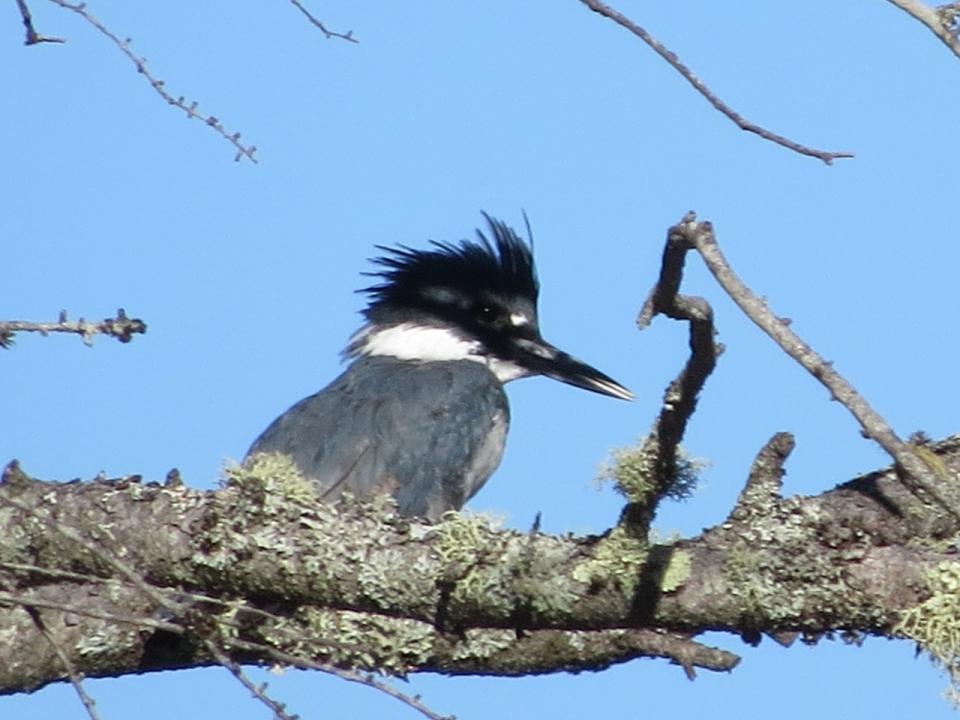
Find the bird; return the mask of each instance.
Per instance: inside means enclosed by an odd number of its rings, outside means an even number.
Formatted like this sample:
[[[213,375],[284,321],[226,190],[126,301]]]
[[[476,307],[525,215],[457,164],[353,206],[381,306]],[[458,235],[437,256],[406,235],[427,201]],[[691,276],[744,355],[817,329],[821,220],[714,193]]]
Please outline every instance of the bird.
[[[488,232],[477,229],[475,238],[452,242],[432,241],[425,250],[402,245],[375,247],[384,254],[370,260],[378,270],[365,273],[379,281],[358,291],[368,296],[362,326],[352,335],[342,356],[350,363],[342,374],[320,391],[301,400],[275,419],[250,446],[247,458],[263,452],[287,455],[312,485],[321,500],[333,500],[345,492],[364,500],[384,492],[394,497],[399,514],[437,522],[446,512],[460,510],[498,468],[505,446],[510,414],[504,383],[537,374],[614,398],[633,399],[631,391],[605,374],[548,343],[541,335],[538,318],[539,284],[532,251],[533,237],[527,220],[529,244],[505,223],[483,212]]]

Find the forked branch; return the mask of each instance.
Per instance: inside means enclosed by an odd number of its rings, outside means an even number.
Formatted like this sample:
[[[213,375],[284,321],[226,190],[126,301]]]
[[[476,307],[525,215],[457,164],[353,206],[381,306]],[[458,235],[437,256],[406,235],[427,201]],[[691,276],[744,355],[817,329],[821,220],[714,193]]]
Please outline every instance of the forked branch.
[[[877,442],[892,458],[904,484],[924,500],[933,501],[955,517],[960,511],[960,495],[952,482],[945,483],[934,466],[924,460],[914,447],[900,438],[889,424],[839,372],[796,333],[791,329],[789,320],[777,316],[764,300],[751,291],[735,273],[721,251],[710,223],[698,221],[692,212],[670,231],[680,234],[692,248],[696,249],[719,284],[748,317],[789,355],[828,389],[833,399],[841,403],[854,417],[860,425],[863,436]]]

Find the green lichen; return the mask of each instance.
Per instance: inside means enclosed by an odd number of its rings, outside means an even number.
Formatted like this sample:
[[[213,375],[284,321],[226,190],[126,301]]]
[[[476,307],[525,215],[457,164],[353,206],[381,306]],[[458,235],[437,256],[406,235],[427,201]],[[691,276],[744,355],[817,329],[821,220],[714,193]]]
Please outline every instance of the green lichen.
[[[258,453],[250,458],[242,465],[232,465],[224,469],[224,487],[236,487],[243,493],[255,496],[262,501],[292,499],[308,502],[316,502],[317,496],[313,484],[302,475],[294,463],[288,456],[278,453]]]
[[[299,625],[298,642],[290,646],[288,633],[280,632],[277,640],[291,652],[312,657],[319,655],[324,661],[338,666],[383,671],[401,675],[424,664],[433,652],[434,628],[428,624],[414,620],[350,611],[338,611],[326,609],[304,608],[297,613],[296,621]]]
[[[498,520],[483,515],[448,513],[432,531],[438,536],[433,545],[435,557],[441,567],[439,578],[441,584],[449,587],[449,608],[464,616],[476,611],[507,618],[519,615],[533,618],[558,615],[568,611],[577,598],[556,570],[566,557],[564,543],[547,536],[501,531],[497,529]]]
[[[631,502],[645,504],[652,498],[656,488],[654,458],[645,445],[636,447],[620,448],[612,451],[610,459],[600,468],[597,479],[599,483],[611,482],[615,489]]]
[[[926,581],[931,594],[925,601],[903,612],[899,623],[894,629],[894,633],[914,640],[928,653],[932,659],[944,668],[950,679],[950,687],[947,692],[948,699],[956,705],[960,705],[960,563],[943,561],[927,572]]]
[[[670,477],[665,482],[658,480],[656,464],[656,443],[646,439],[638,445],[614,450],[609,461],[601,467],[597,478],[599,482],[611,482],[614,486],[630,503],[649,504],[661,487],[665,485],[668,489],[663,494],[674,499],[685,499],[691,496],[698,482],[702,471],[706,464],[702,459],[696,458],[685,451],[682,447],[678,447],[674,467]]]
[[[243,466],[225,470],[225,487],[197,527],[199,534],[194,562],[209,582],[226,583],[237,577],[245,591],[275,593],[288,586],[296,598],[307,592],[319,602],[368,603],[388,611],[400,606],[425,604],[422,598],[432,587],[428,581],[417,587],[412,580],[405,582],[394,579],[411,577],[408,567],[401,568],[398,554],[385,546],[405,536],[412,526],[408,520],[399,517],[393,497],[379,495],[363,501],[344,495],[331,502],[319,499],[310,482],[305,479],[287,458],[272,453],[251,457]],[[266,572],[256,572],[259,563],[267,564]],[[237,573],[244,567],[252,568],[250,573]]]
[[[956,474],[952,472],[945,462],[942,457],[929,447],[922,445],[913,444],[910,446],[915,456],[919,457],[939,479],[948,482],[956,482]]]
[[[487,515],[449,512],[435,530],[439,536],[434,545],[434,550],[442,566],[441,581],[451,588],[449,599],[451,606],[456,607],[460,612],[469,613],[477,608],[492,607],[501,615],[508,615],[513,604],[509,566],[504,557],[508,549],[506,537],[497,534],[496,521]]]
[[[763,585],[756,580],[762,568],[763,562],[760,553],[743,545],[739,545],[730,549],[726,556],[724,566],[724,574],[727,581],[736,596],[741,600],[741,604],[750,615],[759,613],[764,593],[762,591]]]
[[[490,552],[489,546],[498,529],[499,521],[491,516],[482,514],[474,514],[466,512],[449,512],[444,515],[441,523],[436,526],[437,540],[434,546],[439,559],[456,574],[479,563],[483,556]]]
[[[619,526],[613,529],[605,536],[599,540],[590,558],[576,565],[571,573],[574,580],[593,586],[613,585],[629,595],[633,594],[639,581],[640,572],[647,559],[648,547],[646,543],[638,538],[623,527]]]
[[[451,654],[453,660],[462,661],[471,659],[480,660],[486,659],[501,651],[505,650],[514,646],[517,640],[516,630],[476,629],[468,629],[458,641]]]
[[[662,592],[672,592],[678,589],[690,577],[692,569],[691,564],[691,557],[689,552],[682,550],[675,550],[670,554],[670,559],[662,575],[660,585]]]
[[[736,601],[739,616],[730,620],[746,628],[802,624],[805,618],[848,614],[842,604],[849,597],[842,564],[836,556],[823,552],[823,546],[844,546],[844,559],[854,560],[864,551],[848,527],[828,527],[823,521],[821,509],[813,499],[790,498],[772,503],[761,513],[758,508],[747,508],[748,513],[727,528],[725,540],[728,549],[724,569],[727,591]],[[862,617],[861,621],[868,625],[876,620],[870,617]],[[865,612],[861,606],[856,611]]]
[[[508,593],[513,595],[521,613],[535,620],[542,616],[555,618],[569,612],[578,598],[568,580],[556,570],[568,558],[565,544],[552,537],[535,535],[515,537],[505,551],[501,565],[502,576]]]
[[[79,638],[74,648],[79,655],[92,662],[101,657],[109,658],[116,648],[128,646],[136,634],[135,630],[115,625],[101,624],[93,631]]]

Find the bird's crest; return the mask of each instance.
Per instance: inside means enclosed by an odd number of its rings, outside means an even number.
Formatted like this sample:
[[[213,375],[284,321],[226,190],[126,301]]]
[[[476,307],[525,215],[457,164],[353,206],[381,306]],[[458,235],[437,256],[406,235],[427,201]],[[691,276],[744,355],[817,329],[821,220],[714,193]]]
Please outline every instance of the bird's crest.
[[[419,304],[425,289],[440,291],[446,288],[468,295],[478,296],[482,293],[490,293],[506,297],[522,297],[536,305],[539,289],[531,247],[508,225],[484,213],[489,229],[489,235],[477,228],[476,238],[452,242],[431,241],[432,248],[420,250],[403,245],[376,247],[387,254],[375,258],[371,261],[382,269],[366,274],[383,279],[380,283],[359,290],[368,295],[370,302],[365,314],[369,317],[380,307],[388,306],[395,308]]]

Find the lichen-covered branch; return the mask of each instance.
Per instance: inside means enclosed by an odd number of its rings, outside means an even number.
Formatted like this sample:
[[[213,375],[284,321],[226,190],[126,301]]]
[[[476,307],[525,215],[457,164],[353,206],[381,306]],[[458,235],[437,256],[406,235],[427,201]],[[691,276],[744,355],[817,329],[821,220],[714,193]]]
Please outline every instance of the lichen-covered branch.
[[[445,671],[449,674],[494,674],[501,676],[553,673],[564,670],[575,672],[585,669],[601,670],[611,665],[640,657],[663,658],[681,666],[692,680],[695,675],[695,667],[716,671],[731,671],[741,659],[732,652],[706,646],[682,634],[643,629],[617,629],[596,631],[534,631],[519,638],[503,635],[502,639],[510,643],[485,658],[478,658],[472,661],[457,658],[457,641],[451,642],[449,656],[453,661]],[[531,657],[548,659],[540,668],[531,663]],[[443,668],[442,655],[438,654],[438,670]]]
[[[744,635],[798,631],[814,635],[842,628],[889,636],[905,613],[931,599],[930,573],[955,560],[948,542],[960,527],[944,514],[925,536],[901,514],[929,511],[888,468],[813,498],[780,498],[766,493],[764,503],[742,502],[742,511],[702,535],[666,545],[650,545],[615,530],[601,537],[562,537],[497,529],[486,519],[453,513],[435,526],[398,516],[389,500],[322,505],[288,464],[268,456],[247,469],[234,469],[224,490],[200,493],[177,483],[145,484],[135,479],[68,484],[43,483],[11,470],[0,487],[0,633],[21,651],[0,667],[0,692],[25,691],[69,676],[50,638],[81,676],[103,676],[218,663],[205,642],[214,636],[233,663],[276,663],[277,653],[349,672],[377,670],[401,675],[420,671],[509,675],[601,668],[636,657],[666,657],[687,668],[730,669],[737,657],[696,644],[690,636],[710,628]],[[103,545],[158,592],[176,599],[176,615],[93,550]],[[960,437],[928,448],[950,473],[960,467]],[[39,632],[24,606],[41,607],[49,639]],[[51,531],[50,522],[71,528],[73,535]]]

